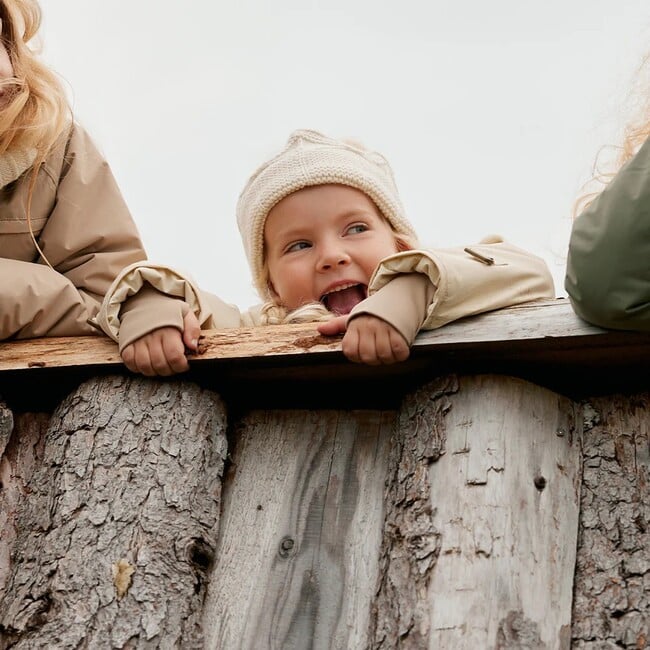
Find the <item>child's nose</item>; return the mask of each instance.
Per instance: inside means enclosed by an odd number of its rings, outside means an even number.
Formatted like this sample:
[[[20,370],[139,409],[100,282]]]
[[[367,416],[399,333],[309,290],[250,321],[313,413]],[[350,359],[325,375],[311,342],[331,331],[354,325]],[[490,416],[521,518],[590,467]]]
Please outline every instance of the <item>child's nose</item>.
[[[319,265],[322,270],[329,270],[334,267],[347,265],[350,261],[350,256],[343,247],[337,244],[329,244],[331,245],[324,246],[319,261]]]

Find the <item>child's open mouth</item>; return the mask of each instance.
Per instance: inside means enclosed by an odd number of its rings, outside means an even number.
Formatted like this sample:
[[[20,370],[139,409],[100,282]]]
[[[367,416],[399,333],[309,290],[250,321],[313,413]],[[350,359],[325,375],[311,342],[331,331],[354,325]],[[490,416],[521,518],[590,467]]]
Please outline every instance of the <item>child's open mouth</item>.
[[[347,314],[359,303],[366,298],[367,292],[367,287],[362,284],[351,284],[338,287],[321,296],[320,301],[328,310],[338,315],[343,315]]]

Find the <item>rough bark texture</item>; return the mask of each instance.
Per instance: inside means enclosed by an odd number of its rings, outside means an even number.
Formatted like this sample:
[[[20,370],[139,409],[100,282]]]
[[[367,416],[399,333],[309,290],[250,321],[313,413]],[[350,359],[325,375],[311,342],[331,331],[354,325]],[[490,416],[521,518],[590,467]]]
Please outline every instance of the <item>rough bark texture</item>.
[[[429,620],[428,589],[430,575],[440,550],[440,535],[433,523],[429,475],[429,465],[437,460],[444,451],[444,428],[442,421],[451,406],[449,397],[459,389],[456,377],[449,377],[429,384],[406,399],[401,409],[399,425],[392,440],[385,500],[385,513],[384,533],[379,560],[379,582],[375,599],[372,606],[369,638],[372,649],[386,648],[419,649],[427,646]]]
[[[612,396],[591,400],[585,405],[584,472],[581,505],[581,524],[577,559],[572,633],[574,648],[613,648],[642,649],[650,646],[650,437],[650,395],[645,393],[637,396]]]
[[[15,415],[7,408],[0,405],[0,601],[2,600],[11,567],[10,557],[17,538],[17,517],[26,499],[30,497],[30,480],[35,469],[42,461],[45,435],[50,419],[50,413],[24,413]]]
[[[538,611],[565,599],[574,534],[571,492],[580,482],[575,473],[573,404],[538,387],[507,378],[447,377],[428,384],[406,398],[399,413],[399,426],[389,439],[397,414],[374,411],[255,411],[239,422],[222,528],[217,540],[226,439],[226,412],[219,397],[190,383],[111,377],[87,381],[52,414],[13,414],[0,403],[0,649],[13,648],[322,648],[361,649],[480,648],[539,650],[543,648],[640,649],[650,646],[650,395],[601,397],[585,404],[581,507],[572,619],[550,640]],[[468,641],[467,629],[496,607],[489,642]],[[466,615],[453,598],[479,604]],[[450,622],[458,611],[468,628]],[[515,486],[504,478],[518,471]],[[208,575],[211,595],[204,604]],[[458,570],[464,556],[469,570]],[[516,603],[500,606],[514,594]]]
[[[191,384],[119,377],[89,380],[65,400],[53,414],[44,445],[42,460],[34,472],[29,485],[30,494],[19,514],[18,534],[11,557],[11,573],[0,606],[1,648],[200,648],[202,644],[201,616],[206,574],[215,548],[219,514],[220,482],[226,450],[225,411],[219,398]]]

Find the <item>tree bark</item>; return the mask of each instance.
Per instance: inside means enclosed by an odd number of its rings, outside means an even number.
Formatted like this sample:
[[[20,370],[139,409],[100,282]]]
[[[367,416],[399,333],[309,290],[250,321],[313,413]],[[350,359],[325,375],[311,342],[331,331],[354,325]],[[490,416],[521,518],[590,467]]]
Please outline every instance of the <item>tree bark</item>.
[[[491,376],[444,378],[421,388],[404,401],[389,464],[379,586],[373,606],[372,649],[520,649],[539,650],[569,648],[570,639],[572,582],[577,535],[580,464],[579,432],[574,403],[550,391],[514,378]]]
[[[581,522],[575,581],[575,598],[573,616],[573,640],[575,648],[624,648],[637,650],[650,646],[650,394],[645,393],[631,396],[615,395],[591,400],[584,405],[584,476],[581,503]]]
[[[599,397],[581,405],[520,379],[489,376],[443,377],[408,395],[398,411],[292,410],[253,411],[234,423],[232,463],[222,488],[226,444],[226,414],[221,398],[190,383],[114,377],[87,381],[51,414],[13,414],[0,404],[0,648],[283,648],[408,649],[432,648],[516,650],[648,647],[650,612],[650,453],[649,395]]]
[[[0,602],[4,595],[6,583],[10,576],[11,566],[10,556],[18,535],[18,527],[17,517],[26,500],[30,497],[30,481],[35,469],[42,461],[45,435],[51,416],[46,413],[24,413],[14,415],[5,405],[0,405]]]
[[[89,380],[62,402],[53,415],[44,442],[43,453],[29,483],[30,494],[19,514],[9,576],[0,605],[0,633],[3,648],[200,648],[203,644],[201,618],[206,579],[216,544],[222,475],[227,444],[225,410],[220,398],[192,384],[117,377]]]

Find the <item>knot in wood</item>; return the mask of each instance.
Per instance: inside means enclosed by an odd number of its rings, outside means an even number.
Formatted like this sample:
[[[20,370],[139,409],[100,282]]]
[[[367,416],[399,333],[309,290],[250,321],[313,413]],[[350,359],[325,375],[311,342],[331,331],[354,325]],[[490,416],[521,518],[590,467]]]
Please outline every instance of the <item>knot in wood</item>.
[[[194,567],[196,569],[200,571],[206,571],[212,566],[214,559],[214,552],[210,545],[204,540],[200,538],[192,538],[186,549],[187,558]]]
[[[546,488],[547,481],[544,476],[539,475],[534,478],[534,484],[537,490],[542,491]]]
[[[279,547],[278,554],[284,559],[288,558],[294,548],[295,544],[294,539],[289,536],[282,537]]]

